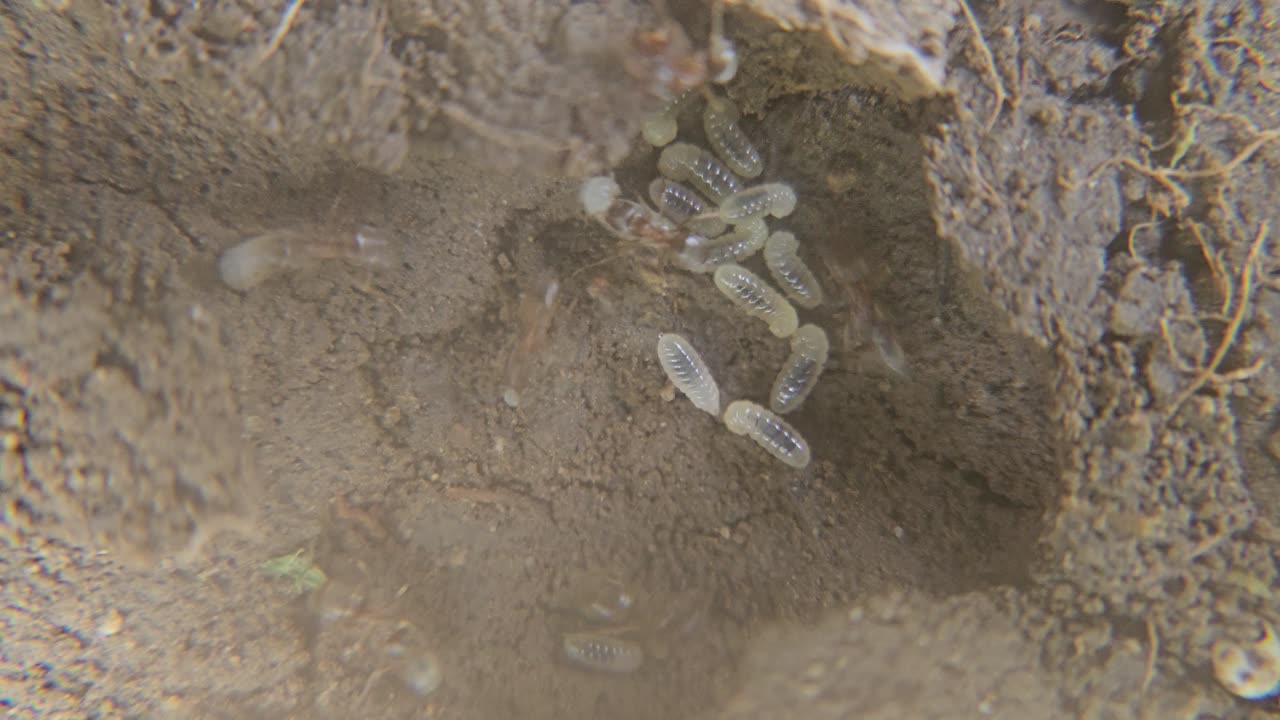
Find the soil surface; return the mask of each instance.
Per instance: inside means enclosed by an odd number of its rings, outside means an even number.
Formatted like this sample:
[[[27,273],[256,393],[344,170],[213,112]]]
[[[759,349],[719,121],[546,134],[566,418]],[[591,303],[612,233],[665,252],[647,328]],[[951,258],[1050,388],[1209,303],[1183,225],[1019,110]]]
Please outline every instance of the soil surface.
[[[1237,699],[1216,682],[1210,649],[1280,622],[1280,414],[1280,212],[1273,188],[1280,152],[1280,10],[1273,3],[1037,0],[969,2],[729,1],[724,22],[741,64],[731,83],[715,85],[715,9],[702,2],[397,0],[31,1],[0,12],[0,709],[18,718],[1235,718],[1271,716],[1276,702]],[[584,214],[577,195],[583,176],[609,171],[630,200],[645,198],[661,152],[640,138],[640,123],[686,85],[732,97],[770,180],[795,188],[797,210],[769,226],[794,232],[828,299],[799,317],[827,329],[833,349],[817,389],[788,419],[812,446],[813,463],[794,471],[693,405],[667,382],[654,350],[659,333],[680,333],[702,352],[724,399],[764,402],[790,347],[662,249],[613,237]],[[643,663],[616,673],[574,665],[564,648],[585,637]],[[680,116],[680,140],[706,144],[697,100]],[[229,258],[262,262],[231,281]]]

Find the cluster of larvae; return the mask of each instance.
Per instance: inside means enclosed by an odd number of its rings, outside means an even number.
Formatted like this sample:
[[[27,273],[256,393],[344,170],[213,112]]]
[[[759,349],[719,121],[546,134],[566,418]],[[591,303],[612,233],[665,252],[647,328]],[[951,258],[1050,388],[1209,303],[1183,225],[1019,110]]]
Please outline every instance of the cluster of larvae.
[[[663,148],[657,163],[660,176],[649,185],[649,196],[656,209],[621,198],[617,184],[608,177],[591,178],[584,184],[580,198],[587,213],[620,238],[674,251],[677,264],[690,272],[711,273],[717,289],[744,312],[763,321],[775,337],[790,338],[792,352],[779,373],[771,391],[768,409],[747,399],[730,403],[722,418],[734,434],[746,435],[785,464],[798,468],[806,467],[812,458],[808,442],[780,416],[796,410],[813,389],[827,360],[830,345],[825,331],[813,324],[801,325],[796,308],[813,309],[823,302],[823,289],[801,257],[798,239],[787,231],[770,232],[767,218],[786,218],[796,208],[797,196],[790,186],[772,181],[747,186],[746,181],[759,177],[764,169],[759,152],[738,125],[739,111],[731,101],[707,91],[702,120],[710,151],[676,139],[679,113],[699,96],[691,92],[679,97],[642,124],[644,139]],[[659,360],[673,384],[700,409],[720,417],[719,389],[705,362],[687,339],[677,334],[662,334],[657,345]],[[741,263],[762,250],[766,267],[782,293]]]

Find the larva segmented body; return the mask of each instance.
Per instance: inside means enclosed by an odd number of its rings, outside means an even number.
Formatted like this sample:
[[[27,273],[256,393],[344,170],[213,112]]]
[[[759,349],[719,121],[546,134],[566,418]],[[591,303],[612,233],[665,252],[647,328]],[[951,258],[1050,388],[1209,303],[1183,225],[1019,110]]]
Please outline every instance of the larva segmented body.
[[[766,183],[745,189],[723,198],[720,202],[719,215],[724,221],[735,225],[753,219],[762,218],[769,215],[780,218],[790,215],[794,210],[797,200],[794,190],[788,185],[781,183]]]
[[[729,263],[737,263],[756,253],[765,245],[768,235],[768,228],[765,220],[759,219],[736,226],[733,231],[688,250],[683,257],[684,267],[692,272],[712,272],[719,266]]]
[[[772,455],[786,464],[797,469],[807,467],[811,458],[811,451],[806,441],[792,426],[772,412],[753,402],[740,400],[730,404],[725,413],[724,420],[727,428],[735,434],[748,436]]]
[[[720,400],[719,389],[706,364],[687,339],[677,334],[660,334],[657,345],[658,357],[663,368],[673,385],[690,399],[696,407],[715,416],[720,414]]]
[[[822,289],[813,273],[798,255],[799,244],[793,233],[779,230],[770,236],[764,248],[764,260],[774,279],[792,301],[803,308],[811,309],[822,303],[824,297]]]
[[[741,181],[727,168],[709,152],[689,143],[677,142],[664,149],[659,158],[658,167],[661,174],[676,181],[692,183],[701,192],[716,202],[736,193],[742,189]]]
[[[621,190],[618,184],[613,178],[606,176],[594,176],[584,181],[579,191],[579,200],[585,212],[590,215],[595,216],[603,215],[620,195]]]
[[[770,395],[770,408],[774,413],[785,414],[797,409],[814,388],[828,359],[829,345],[827,334],[819,326],[808,324],[799,328],[791,339],[791,354],[785,362],[774,383]]]
[[[678,132],[678,117],[680,112],[687,103],[696,96],[693,90],[688,90],[681,94],[671,101],[660,110],[645,118],[641,124],[642,135],[647,142],[656,147],[666,146],[675,140]]]
[[[582,632],[564,634],[563,645],[565,657],[570,661],[582,667],[594,670],[619,673],[628,673],[637,670],[643,662],[644,656],[643,650],[638,644],[599,633]]]
[[[778,337],[787,337],[794,333],[798,326],[798,316],[793,306],[780,294],[755,274],[737,264],[726,264],[718,267],[713,275],[717,288],[727,297],[752,316],[760,318],[766,322],[771,333]]]
[[[703,125],[709,143],[714,151],[732,171],[745,178],[754,178],[760,175],[763,169],[763,164],[759,153],[746,135],[738,126],[739,112],[735,104],[729,99],[712,96],[708,98],[703,115]]]
[[[706,212],[707,203],[692,189],[676,181],[661,177],[653,179],[649,187],[649,197],[660,213],[678,224],[685,225],[690,231],[708,238],[720,235],[727,229],[726,223],[713,215],[702,217]]]

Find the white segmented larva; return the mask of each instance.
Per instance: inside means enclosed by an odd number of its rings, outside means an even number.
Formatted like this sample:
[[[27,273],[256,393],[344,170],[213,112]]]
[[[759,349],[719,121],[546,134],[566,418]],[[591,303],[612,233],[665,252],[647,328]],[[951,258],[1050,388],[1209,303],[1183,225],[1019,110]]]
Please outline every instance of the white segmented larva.
[[[735,104],[726,98],[711,96],[707,101],[703,114],[703,125],[709,143],[712,149],[732,171],[745,178],[755,178],[763,172],[763,165],[759,152],[738,126],[739,112]]]
[[[660,110],[645,118],[642,123],[641,128],[644,139],[652,145],[658,147],[666,146],[675,140],[678,132],[678,117],[680,112],[690,99],[696,96],[693,90],[687,90],[668,103]]]
[[[775,457],[788,465],[799,469],[807,466],[811,458],[811,452],[807,442],[792,426],[772,412],[753,402],[741,400],[730,403],[723,418],[727,428],[732,432],[739,435],[746,435]]]
[[[660,213],[678,224],[684,225],[692,232],[709,238],[722,234],[727,228],[726,223],[713,215],[702,217],[706,212],[708,205],[694,190],[676,181],[660,177],[654,179],[649,186],[649,197]]]
[[[1242,645],[1226,640],[1216,641],[1211,650],[1211,658],[1216,679],[1233,694],[1246,699],[1261,699],[1280,691],[1280,640],[1271,624],[1259,619],[1261,630],[1260,635],[1254,643]]]
[[[615,200],[620,196],[621,192],[619,185],[613,178],[605,176],[597,176],[586,179],[580,188],[579,195],[579,200],[585,212],[593,216],[599,216],[606,212]]]
[[[827,334],[819,326],[808,324],[799,328],[791,339],[791,354],[785,362],[774,383],[770,395],[770,408],[774,413],[785,414],[797,409],[814,388],[828,359],[829,345]]]
[[[719,266],[730,263],[737,263],[755,254],[765,245],[768,235],[768,227],[763,218],[737,225],[733,231],[695,247],[688,248],[681,258],[684,268],[694,272],[712,272]]]
[[[637,671],[643,662],[644,656],[642,648],[635,643],[598,633],[582,632],[565,634],[563,638],[563,649],[566,658],[577,665],[594,670],[619,673],[627,673]]]
[[[660,174],[677,181],[691,183],[701,192],[717,202],[742,190],[742,183],[736,176],[709,152],[689,143],[677,142],[665,148],[659,157],[658,166]]]
[[[779,230],[770,236],[764,248],[764,260],[774,279],[792,301],[803,308],[812,309],[822,303],[824,295],[822,289],[813,273],[798,255],[799,244],[793,233]]]
[[[780,294],[755,274],[737,264],[726,264],[718,267],[714,274],[714,282],[723,294],[752,316],[760,318],[766,322],[771,333],[778,337],[787,337],[794,333],[798,326],[798,316],[793,306]]]
[[[766,183],[745,189],[723,198],[720,202],[719,215],[722,219],[731,224],[738,224],[751,219],[762,218],[769,215],[780,218],[790,215],[795,209],[797,198],[793,189],[784,183]]]
[[[687,339],[677,334],[659,334],[657,351],[660,362],[669,379],[676,388],[690,399],[697,408],[718,417],[720,412],[720,396],[718,387],[705,362]]]

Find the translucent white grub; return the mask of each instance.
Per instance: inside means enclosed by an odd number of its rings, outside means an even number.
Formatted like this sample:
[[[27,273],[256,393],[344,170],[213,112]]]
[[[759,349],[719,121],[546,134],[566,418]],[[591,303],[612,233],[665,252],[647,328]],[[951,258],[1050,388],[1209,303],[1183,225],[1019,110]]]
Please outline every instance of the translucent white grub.
[[[695,272],[708,273],[725,264],[738,263],[750,257],[764,247],[768,236],[768,228],[766,222],[761,219],[740,224],[727,234],[708,240],[694,247],[687,248],[680,258],[681,265],[686,269]]]
[[[798,469],[806,467],[811,459],[811,452],[808,444],[795,428],[774,413],[751,401],[739,400],[730,404],[726,410],[724,420],[727,428],[735,434],[747,436],[783,463]]]
[[[647,142],[656,147],[663,147],[674,141],[678,132],[678,122],[679,114],[697,95],[692,89],[684,92],[669,102],[660,110],[650,115],[643,120],[641,126],[642,135]]]
[[[703,124],[707,139],[713,151],[723,160],[730,170],[745,178],[751,179],[759,176],[763,170],[763,163],[760,155],[754,145],[737,124],[740,114],[735,104],[730,100],[716,96],[710,96],[704,108]]]
[[[660,362],[669,379],[676,388],[690,399],[697,408],[718,417],[720,412],[720,395],[718,386],[700,355],[686,338],[677,334],[660,334],[657,343],[657,351]]]
[[[726,264],[718,267],[713,276],[717,288],[727,297],[750,315],[764,320],[768,325],[770,332],[778,337],[787,337],[794,333],[798,326],[798,317],[794,308],[783,296],[755,274],[737,264]]]
[[[788,185],[781,183],[765,183],[739,191],[720,200],[719,215],[724,221],[735,225],[753,219],[763,218],[768,215],[780,218],[790,215],[795,209],[797,198],[793,189]]]
[[[649,197],[661,214],[676,223],[684,226],[692,232],[708,238],[717,236],[725,232],[727,224],[712,213],[708,214],[709,204],[705,201],[692,189],[678,182],[666,178],[661,177],[653,179],[649,187]]]
[[[522,293],[517,312],[518,329],[504,372],[502,399],[511,408],[519,408],[522,393],[527,386],[535,361],[545,347],[547,335],[554,315],[559,289],[559,281],[553,280]]]
[[[659,157],[658,166],[659,172],[666,177],[679,182],[688,182],[714,202],[718,202],[742,189],[742,182],[710,152],[689,143],[677,142],[665,148]]]
[[[565,634],[563,638],[563,649],[566,659],[578,666],[593,670],[617,673],[628,673],[636,671],[643,664],[644,654],[642,649],[638,644],[601,633],[580,632]]]
[[[791,339],[791,352],[775,380],[770,393],[770,408],[774,413],[785,414],[798,408],[816,386],[829,355],[829,342],[826,332],[816,325],[808,324],[799,328]]]
[[[596,216],[603,215],[613,203],[620,196],[621,192],[619,185],[613,178],[606,176],[595,176],[584,181],[579,192],[579,199],[584,211],[589,215]]]
[[[1241,643],[1226,639],[1216,641],[1211,650],[1211,658],[1215,676],[1227,690],[1239,697],[1252,700],[1261,699],[1280,692],[1280,640],[1271,624],[1264,620],[1258,620],[1259,629],[1256,639]]]
[[[814,274],[798,255],[799,244],[793,233],[779,230],[770,236],[764,248],[764,260],[774,279],[791,300],[803,308],[812,309],[821,304],[824,298],[823,291]]]
[[[260,284],[277,273],[305,268],[318,261],[340,259],[370,267],[386,267],[394,263],[395,249],[386,235],[373,228],[365,227],[348,234],[341,233],[320,227],[309,227],[305,229],[285,229],[273,231],[249,238],[223,252],[218,261],[219,276],[227,286],[238,291],[246,291]]]

